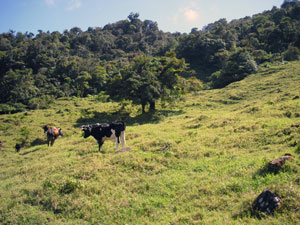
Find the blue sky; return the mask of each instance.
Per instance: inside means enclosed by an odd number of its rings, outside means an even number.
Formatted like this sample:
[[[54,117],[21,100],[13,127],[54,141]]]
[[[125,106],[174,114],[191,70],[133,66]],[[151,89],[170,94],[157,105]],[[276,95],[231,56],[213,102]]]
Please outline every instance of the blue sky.
[[[156,21],[160,30],[167,32],[175,32],[188,33],[195,27],[200,29],[207,24],[214,22],[222,18],[226,18],[228,22],[232,20],[241,18],[272,9],[273,6],[281,7],[283,0],[0,0],[0,33],[7,32],[11,29],[17,32],[30,32],[37,33],[38,30],[49,31],[51,32],[56,31],[62,32],[67,29],[70,29],[76,26],[86,31],[88,27],[102,27],[107,24],[116,22],[120,20],[126,19],[131,12],[138,12],[141,20],[149,20]]]

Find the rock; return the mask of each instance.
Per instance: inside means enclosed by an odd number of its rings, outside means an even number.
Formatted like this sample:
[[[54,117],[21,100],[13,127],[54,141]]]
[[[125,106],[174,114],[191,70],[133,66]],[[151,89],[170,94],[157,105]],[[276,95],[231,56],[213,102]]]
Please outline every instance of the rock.
[[[273,214],[275,210],[279,208],[280,204],[280,200],[278,196],[273,192],[269,190],[264,190],[256,199],[253,203],[253,209],[267,214]]]
[[[293,159],[292,155],[290,153],[286,153],[283,157],[280,157],[273,160],[269,162],[268,167],[268,171],[271,172],[277,173],[281,168],[282,170],[283,165],[284,165],[286,160],[290,160]]]

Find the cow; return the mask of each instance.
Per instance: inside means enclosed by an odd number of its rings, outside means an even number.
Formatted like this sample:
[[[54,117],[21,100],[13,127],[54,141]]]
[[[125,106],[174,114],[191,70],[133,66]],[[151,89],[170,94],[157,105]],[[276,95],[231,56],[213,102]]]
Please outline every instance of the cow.
[[[16,152],[19,152],[22,146],[22,144],[15,143],[17,144],[15,146]]]
[[[99,123],[88,125],[84,125],[81,127],[84,132],[84,138],[86,138],[90,136],[92,136],[97,140],[99,147],[99,153],[105,140],[111,139],[115,139],[116,145],[116,150],[117,150],[119,146],[120,140],[119,138],[121,137],[121,141],[122,149],[125,145],[125,130],[126,126],[124,122],[122,121],[114,121],[116,122],[108,123]]]
[[[59,137],[63,136],[62,130],[63,129],[54,127],[50,127],[46,125],[44,127],[43,125],[44,133],[46,133],[47,137],[47,141],[48,147],[50,142],[51,142],[51,146],[53,146],[55,140]]]

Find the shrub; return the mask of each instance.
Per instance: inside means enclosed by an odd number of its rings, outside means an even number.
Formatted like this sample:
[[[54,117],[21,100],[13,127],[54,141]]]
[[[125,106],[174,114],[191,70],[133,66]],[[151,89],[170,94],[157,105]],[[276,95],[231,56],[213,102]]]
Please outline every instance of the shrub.
[[[262,50],[256,50],[252,52],[254,53],[253,54],[254,60],[255,60],[257,64],[262,64],[262,63],[271,61],[272,55],[273,54],[268,54],[266,51]]]
[[[298,60],[300,55],[300,51],[297,47],[293,46],[289,46],[288,48],[283,54],[285,60],[290,61]]]
[[[7,114],[12,112],[16,110],[15,107],[12,106],[8,104],[0,104],[0,114]]]
[[[107,102],[109,98],[109,94],[108,96],[104,91],[101,91],[97,96],[96,94],[95,100],[99,101],[100,102]]]
[[[50,104],[54,102],[54,97],[49,95],[44,95],[42,96],[33,98],[29,100],[28,107],[31,109],[43,109],[47,108]]]
[[[203,84],[200,80],[193,76],[194,77],[186,78],[188,79],[180,78],[179,81],[180,85],[184,90],[186,92],[195,92],[199,91],[203,89]]]
[[[25,111],[26,109],[25,105],[24,105],[21,103],[10,103],[6,104],[0,104],[0,114],[7,114],[19,112]]]
[[[224,87],[233,82],[238,81],[243,79],[247,76],[252,73],[256,73],[257,71],[257,65],[250,54],[246,51],[242,50],[238,50],[231,55],[225,65],[223,69],[212,74],[210,78],[211,78],[213,88],[220,88]]]

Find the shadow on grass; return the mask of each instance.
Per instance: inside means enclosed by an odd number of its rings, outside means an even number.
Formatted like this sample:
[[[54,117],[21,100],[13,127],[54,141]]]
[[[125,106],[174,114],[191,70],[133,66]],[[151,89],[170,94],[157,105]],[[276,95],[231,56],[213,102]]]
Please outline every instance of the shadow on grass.
[[[239,211],[234,214],[233,214],[232,218],[235,220],[237,220],[247,218],[252,218],[256,219],[261,220],[267,216],[265,213],[261,212],[258,211],[253,209],[253,202],[247,201],[245,201],[240,207]]]
[[[106,151],[102,150],[101,151],[97,150],[91,150],[85,151],[81,150],[83,151],[77,151],[76,154],[80,156],[86,156],[84,155],[94,154],[98,153],[99,155],[106,154]]]
[[[258,177],[264,177],[268,175],[268,174],[272,174],[273,173],[274,175],[274,172],[271,172],[268,167],[268,166],[267,162],[263,167],[259,169],[253,174],[252,178],[254,179]]]
[[[37,148],[31,151],[20,153],[20,155],[25,155],[36,152],[44,149],[42,148]],[[22,150],[22,149],[21,148],[21,150]]]
[[[157,123],[163,120],[165,117],[179,115],[186,113],[182,110],[174,111],[176,110],[158,110],[154,112],[147,112],[133,117],[132,118],[128,112],[122,112],[118,111],[114,112],[102,112],[100,113],[96,111],[90,112],[88,116],[84,118],[84,117],[79,118],[74,126],[75,127],[79,127],[86,124],[109,122],[120,120],[124,121],[127,125],[138,125],[150,123]]]
[[[31,142],[30,145],[31,146],[44,145],[45,144],[46,145],[47,144],[47,140],[45,139],[37,138]]]

